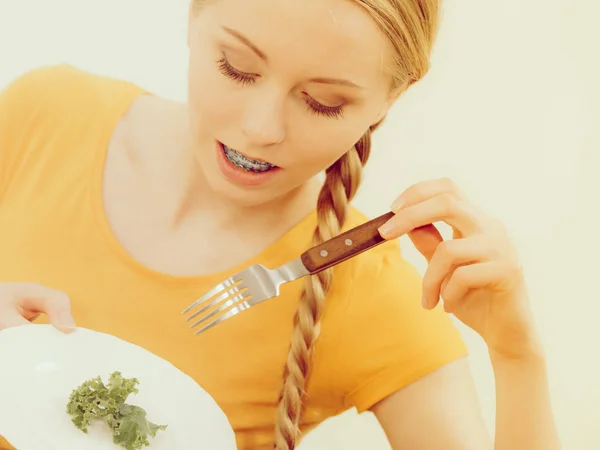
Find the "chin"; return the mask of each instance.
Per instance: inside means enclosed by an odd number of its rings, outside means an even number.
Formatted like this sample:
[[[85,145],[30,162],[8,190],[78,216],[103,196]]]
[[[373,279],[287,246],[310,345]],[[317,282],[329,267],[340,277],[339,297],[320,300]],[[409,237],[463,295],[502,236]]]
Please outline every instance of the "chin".
[[[233,182],[221,173],[217,166],[203,164],[201,169],[209,189],[215,196],[221,202],[245,208],[257,206],[268,203],[277,197],[278,186],[271,185],[269,186],[251,186]]]
[[[221,201],[242,207],[254,207],[281,200],[301,190],[308,180],[303,179],[299,180],[295,179],[295,174],[286,169],[266,162],[250,159],[240,152],[231,149],[219,141],[216,141],[213,146],[212,158],[208,155],[203,155],[198,158],[198,164],[210,189]]]

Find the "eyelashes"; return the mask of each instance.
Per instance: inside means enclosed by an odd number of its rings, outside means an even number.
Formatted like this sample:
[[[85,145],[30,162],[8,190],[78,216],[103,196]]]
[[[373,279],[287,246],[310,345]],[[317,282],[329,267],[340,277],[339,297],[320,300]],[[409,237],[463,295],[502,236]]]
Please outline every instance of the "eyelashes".
[[[225,76],[242,85],[251,85],[255,83],[259,75],[243,72],[236,69],[229,63],[224,55],[217,63],[219,71]],[[311,114],[332,118],[341,118],[343,115],[343,107],[339,106],[331,107],[323,105],[315,100],[307,94],[303,92],[304,99],[308,110]]]
[[[247,73],[239,71],[230,64],[224,56],[218,62],[217,60],[218,67],[222,74],[228,77],[241,84],[246,85],[254,84],[256,80],[257,75]]]
[[[314,114],[323,116],[331,118],[341,118],[343,115],[343,106],[330,107],[323,105],[316,101],[311,97],[304,93],[305,97],[305,101],[309,111]]]

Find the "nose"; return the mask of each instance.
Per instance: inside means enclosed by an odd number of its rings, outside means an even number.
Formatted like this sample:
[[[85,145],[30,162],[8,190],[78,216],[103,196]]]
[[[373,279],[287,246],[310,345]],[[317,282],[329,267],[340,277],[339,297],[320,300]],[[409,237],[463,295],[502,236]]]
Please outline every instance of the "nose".
[[[286,135],[283,106],[284,102],[283,96],[275,92],[266,92],[262,90],[256,93],[250,101],[244,111],[244,115],[242,119],[242,130],[244,134],[253,145],[266,147],[278,144],[284,141]]]

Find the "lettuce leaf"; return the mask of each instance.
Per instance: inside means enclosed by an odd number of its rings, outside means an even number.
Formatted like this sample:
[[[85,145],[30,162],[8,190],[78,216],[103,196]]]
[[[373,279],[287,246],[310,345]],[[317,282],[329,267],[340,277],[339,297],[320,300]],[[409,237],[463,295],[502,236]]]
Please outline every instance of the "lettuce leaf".
[[[154,424],[146,419],[146,411],[140,407],[124,404],[121,408],[119,414],[108,419],[107,423],[113,428],[114,432],[113,442],[128,449],[137,450],[150,445],[148,439],[148,435],[155,437],[158,430],[166,430],[166,426],[158,425]]]
[[[167,425],[157,425],[146,420],[146,412],[143,408],[125,403],[129,395],[139,393],[137,386],[140,382],[135,378],[124,378],[120,372],[116,371],[109,376],[108,385],[105,385],[99,377],[86,381],[72,391],[67,406],[67,413],[71,415],[73,424],[83,432],[87,433],[89,427],[94,419],[103,419],[113,432],[113,442],[128,450],[137,450],[150,445],[148,436],[155,437],[158,431],[167,429]]]

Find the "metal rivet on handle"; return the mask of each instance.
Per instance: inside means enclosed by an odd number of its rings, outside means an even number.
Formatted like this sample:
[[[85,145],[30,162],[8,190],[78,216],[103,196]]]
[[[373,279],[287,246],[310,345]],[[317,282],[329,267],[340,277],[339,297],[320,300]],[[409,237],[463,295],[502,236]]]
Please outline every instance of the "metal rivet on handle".
[[[322,257],[326,257],[328,256],[328,252],[325,250],[321,250],[320,254]]]
[[[345,243],[347,246],[351,246],[353,243],[354,242],[350,239],[346,239],[345,242]]]

